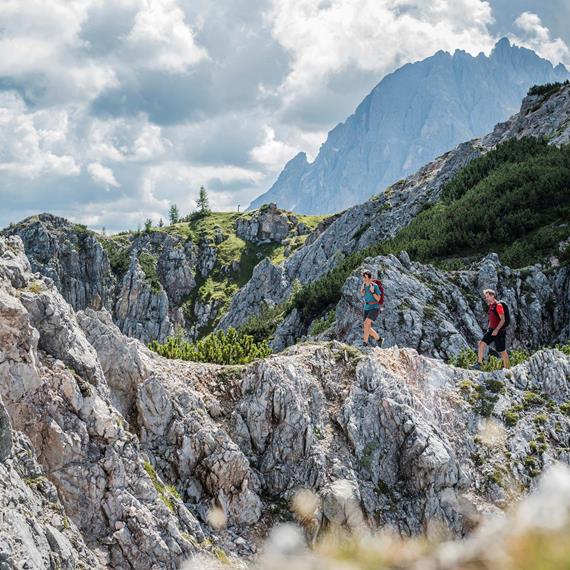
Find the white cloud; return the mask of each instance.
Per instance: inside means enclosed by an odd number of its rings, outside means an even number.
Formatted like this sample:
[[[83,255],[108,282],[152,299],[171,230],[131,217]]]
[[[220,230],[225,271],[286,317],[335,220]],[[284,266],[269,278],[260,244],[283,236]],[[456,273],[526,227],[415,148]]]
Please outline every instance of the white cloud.
[[[87,101],[91,100],[108,87],[116,85],[115,71],[107,61],[97,61],[79,53],[79,49],[84,46],[80,36],[81,29],[88,17],[89,10],[98,0],[53,0],[47,3],[40,0],[7,0],[0,3],[0,26],[2,30],[2,36],[0,40],[0,52],[4,55],[0,59],[0,75],[9,76],[22,82],[36,85],[35,93],[41,93],[41,99],[50,104],[81,100]]]
[[[275,136],[275,132],[273,128],[269,126],[264,126],[265,136],[263,143],[253,148],[250,152],[251,158],[256,162],[267,167],[272,171],[276,171],[282,168],[284,164],[294,156],[298,151],[298,149],[282,141],[276,140]]]
[[[452,50],[459,47],[471,53],[490,50],[494,42],[487,28],[493,21],[490,4],[481,0],[441,0],[430,2],[423,0],[330,0],[324,3],[311,0],[273,0],[272,8],[267,15],[275,38],[292,56],[291,70],[282,87],[287,97],[291,98],[318,89],[326,76],[352,66],[377,72],[380,76],[404,63],[429,56],[439,49]]]
[[[91,122],[87,139],[86,155],[90,158],[99,161],[128,162],[150,162],[160,160],[172,145],[168,139],[162,136],[162,131],[160,126],[150,123],[144,113],[135,117],[121,118],[104,120],[96,119]]]
[[[525,11],[515,20],[514,25],[520,30],[520,34],[511,34],[511,37],[515,43],[532,49],[544,58],[548,59],[555,64],[562,63],[570,64],[570,50],[564,41],[560,38],[553,39],[548,28],[544,26],[540,18],[537,14]]]
[[[186,23],[184,13],[177,4],[175,0],[142,0],[140,10],[136,15],[134,25],[128,37],[129,52],[136,58],[140,65],[150,68],[175,72],[184,72],[192,65],[203,59],[207,56],[206,51],[195,43],[193,31]]]
[[[90,163],[87,168],[87,169],[93,180],[95,182],[101,185],[107,189],[110,187],[120,187],[120,185],[115,178],[113,171],[109,168],[99,163]]]
[[[155,69],[178,73],[187,71],[190,66],[207,57],[206,51],[195,43],[193,32],[176,0],[53,0],[46,2],[39,0],[5,0],[0,3],[0,52],[4,55],[0,59],[0,74],[36,86],[34,93],[44,104],[59,104],[70,101],[92,101],[107,89],[120,86],[120,75],[130,74],[142,69]],[[120,8],[129,9],[132,19],[130,31],[119,38],[115,47],[110,53],[96,54],[90,52],[91,44],[81,36],[95,10],[108,11],[111,17]],[[125,11],[119,13],[126,18]]]
[[[44,174],[56,174],[62,176],[78,174],[80,170],[73,157],[65,152],[65,143],[69,130],[69,119],[67,111],[63,109],[42,110],[34,112],[28,112],[20,96],[12,92],[2,92],[0,96],[0,170],[32,179]]]
[[[233,209],[243,196],[241,203],[245,205],[252,197],[250,189],[256,185],[264,178],[264,174],[260,171],[234,166],[222,166],[196,165],[175,161],[170,161],[146,168],[145,176],[139,192],[139,198],[146,204],[152,204],[156,210],[166,212],[169,204],[176,203],[181,212],[189,212],[194,209],[200,186],[204,186],[208,189],[210,205],[214,210],[224,210]]]

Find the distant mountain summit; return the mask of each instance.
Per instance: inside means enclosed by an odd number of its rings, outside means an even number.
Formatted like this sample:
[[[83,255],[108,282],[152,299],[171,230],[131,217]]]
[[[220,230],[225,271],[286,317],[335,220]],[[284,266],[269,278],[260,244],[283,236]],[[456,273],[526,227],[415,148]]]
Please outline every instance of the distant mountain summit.
[[[570,77],[568,70],[561,64],[555,67],[531,50],[513,45],[504,37],[496,45],[488,57],[482,53],[474,57],[462,50],[456,50],[454,54],[441,51],[421,61],[403,66],[385,77],[360,104],[353,115],[330,131],[314,162],[309,164],[305,153],[300,153],[289,161],[272,187],[252,202],[250,208],[256,208],[265,203],[275,202],[282,208],[308,214],[323,214],[337,212],[368,199],[459,143],[482,135],[518,111],[520,101],[532,85],[564,80]]]

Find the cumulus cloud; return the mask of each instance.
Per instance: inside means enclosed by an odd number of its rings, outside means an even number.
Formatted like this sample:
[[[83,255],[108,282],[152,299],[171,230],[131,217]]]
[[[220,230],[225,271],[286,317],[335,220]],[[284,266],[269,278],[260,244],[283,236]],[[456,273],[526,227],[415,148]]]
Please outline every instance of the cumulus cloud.
[[[404,63],[425,57],[440,49],[452,50],[458,47],[472,53],[490,49],[494,42],[487,29],[493,20],[490,3],[480,0],[440,0],[434,3],[421,0],[331,0],[327,2],[315,2],[311,0],[273,0],[272,7],[268,14],[275,38],[292,56],[291,70],[281,87],[288,98],[298,97],[317,89],[323,78],[352,66],[382,74]]]
[[[0,22],[2,29],[0,49],[4,55],[0,60],[0,75],[9,76],[37,104],[50,104],[74,101],[91,101],[110,88],[119,86],[124,77],[145,69],[165,70],[174,73],[183,73],[207,55],[205,49],[195,42],[194,33],[183,12],[175,0],[53,0],[47,3],[40,0],[7,0],[0,3]],[[107,43],[117,25],[113,18],[121,18],[123,27],[116,31],[112,50],[100,49],[99,42]],[[93,17],[101,19],[100,28],[89,27]]]
[[[65,152],[65,142],[69,128],[68,114],[66,110],[58,109],[29,112],[20,96],[12,92],[0,93],[0,170],[21,176],[25,178],[35,178],[44,174],[57,174],[63,177],[79,173],[79,167],[72,156]]]
[[[518,44],[534,50],[540,55],[556,64],[561,63],[570,64],[570,50],[565,42],[560,37],[556,38],[551,38],[550,30],[544,26],[540,17],[536,14],[529,11],[525,11],[515,20],[514,25],[521,31],[516,34],[511,34],[512,40]]]
[[[94,181],[99,184],[108,189],[110,187],[119,187],[120,185],[115,178],[113,172],[110,168],[106,167],[99,163],[90,163],[87,168],[88,171]]]
[[[253,148],[249,153],[254,161],[267,167],[273,171],[277,171],[298,152],[297,149],[282,141],[276,140],[275,136],[275,132],[273,128],[269,126],[264,126],[265,138],[263,143]]]
[[[150,123],[144,113],[135,117],[104,119],[95,119],[91,121],[87,138],[87,147],[85,153],[89,158],[117,162],[147,162],[159,160],[173,144],[162,134],[162,130],[160,126]]]
[[[184,72],[192,65],[206,57],[206,51],[195,43],[193,32],[186,22],[184,13],[174,0],[142,0],[141,9],[137,12],[133,27],[127,38],[129,51],[140,64],[149,68],[174,72]]]

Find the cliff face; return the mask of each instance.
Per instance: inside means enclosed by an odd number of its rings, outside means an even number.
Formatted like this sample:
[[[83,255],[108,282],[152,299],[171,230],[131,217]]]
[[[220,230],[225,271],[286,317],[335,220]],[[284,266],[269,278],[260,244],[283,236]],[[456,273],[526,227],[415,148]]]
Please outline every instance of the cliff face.
[[[45,568],[60,557],[97,568],[178,568],[184,559],[202,551],[211,556],[251,556],[269,527],[292,516],[285,506],[300,486],[314,490],[318,500],[306,531],[310,539],[330,525],[392,527],[404,534],[420,533],[432,520],[441,522],[457,537],[468,533],[485,513],[502,508],[514,496],[534,487],[537,475],[554,461],[570,462],[570,418],[565,414],[570,396],[570,357],[557,350],[543,350],[509,372],[480,373],[457,369],[408,349],[372,350],[364,354],[339,342],[299,345],[248,366],[228,367],[166,360],[149,352],[138,340],[123,336],[105,309],[75,311],[62,297],[51,279],[32,273],[20,237],[0,238],[0,469],[0,504],[6,505],[0,525],[3,562]],[[212,530],[207,520],[212,505],[222,510],[229,527],[222,534]],[[17,547],[26,524],[33,529],[34,549]],[[45,483],[36,487],[34,477],[45,478]]]
[[[422,61],[406,65],[384,78],[360,104],[353,115],[331,131],[313,163],[308,163],[304,152],[298,155],[287,164],[275,183],[267,192],[252,202],[253,209],[267,202],[275,202],[281,207],[304,213],[319,214],[337,212],[366,200],[461,142],[485,135],[498,121],[503,121],[517,111],[520,101],[532,85],[564,80],[570,75],[562,66],[556,68],[530,50],[510,45],[508,39],[502,39],[495,47],[489,58],[480,53],[476,58],[458,49],[453,55],[441,51]]]

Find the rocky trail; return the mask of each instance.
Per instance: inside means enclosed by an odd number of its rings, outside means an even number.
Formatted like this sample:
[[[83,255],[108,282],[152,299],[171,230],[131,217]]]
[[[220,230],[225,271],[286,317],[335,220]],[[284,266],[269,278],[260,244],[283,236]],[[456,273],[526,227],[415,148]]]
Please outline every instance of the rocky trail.
[[[542,350],[510,371],[479,373],[456,368],[407,348],[375,349],[363,352],[340,342],[324,340],[302,343],[247,366],[223,366],[168,360],[151,353],[140,341],[123,335],[105,308],[75,310],[60,293],[53,280],[32,270],[20,237],[0,237],[0,506],[0,568],[177,568],[199,554],[214,560],[247,560],[255,558],[270,528],[279,522],[295,520],[289,505],[299,489],[311,489],[317,498],[303,527],[309,541],[330,527],[393,529],[403,535],[417,535],[437,521],[454,537],[466,536],[485,518],[536,487],[541,472],[557,462],[570,463],[570,357],[557,349]],[[212,523],[212,509],[223,513],[224,527]]]

